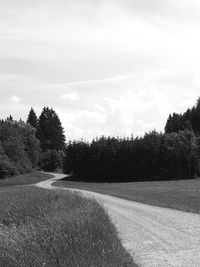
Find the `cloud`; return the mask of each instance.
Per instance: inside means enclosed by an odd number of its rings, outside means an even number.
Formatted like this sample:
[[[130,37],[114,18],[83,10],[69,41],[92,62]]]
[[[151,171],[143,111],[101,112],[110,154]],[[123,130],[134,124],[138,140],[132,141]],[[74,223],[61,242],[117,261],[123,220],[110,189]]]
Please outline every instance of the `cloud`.
[[[199,31],[200,27],[200,5],[198,0],[139,0],[97,0],[51,1],[41,0],[37,1],[13,0],[1,0],[0,19],[0,85],[1,97],[0,102],[2,114],[13,113],[13,116],[25,119],[30,106],[37,107],[38,113],[45,106],[49,106],[60,112],[62,121],[68,137],[73,138],[84,137],[88,139],[100,134],[140,134],[153,128],[163,130],[169,112],[182,112],[189,106],[193,105],[199,95],[200,81],[199,65],[200,59],[199,49],[200,45]],[[12,103],[8,109],[2,105]],[[19,95],[23,100],[23,108]]]
[[[18,112],[19,103],[9,106],[9,110],[2,113],[4,117],[12,113],[17,120],[16,114],[18,114],[18,118],[26,119],[30,106],[37,107],[36,110],[39,115],[44,105],[54,108],[58,113],[66,133],[67,139],[73,139],[86,138],[88,141],[98,135],[141,135],[155,128],[157,131],[163,130],[169,113],[176,112],[183,112],[194,104],[199,94],[199,85],[198,81],[199,73],[176,71],[166,71],[156,72],[143,72],[143,75],[130,75],[117,77],[108,79],[74,83],[47,84],[27,83],[26,81],[22,85],[20,77],[15,77],[4,75],[3,80],[4,93],[15,96],[15,94],[20,92],[20,96],[23,95],[23,104],[27,105]],[[14,81],[9,85],[12,89],[6,88],[6,81]],[[2,104],[7,100],[1,98]],[[78,96],[81,101],[75,101]],[[24,109],[24,116],[21,114]],[[14,86],[19,89],[13,89]]]
[[[10,100],[8,101],[3,102],[5,103],[0,103],[1,116],[0,119],[4,119],[10,116],[11,114],[15,121],[21,119],[26,121],[28,114],[28,113],[30,110],[30,106],[28,105],[22,104],[18,102],[12,102],[11,104]]]
[[[162,130],[166,119],[170,112],[175,111],[175,106],[171,105],[167,97],[166,93],[159,90],[159,88],[148,86],[144,86],[136,92],[129,90],[125,92],[119,97],[105,98],[105,108],[107,111],[107,120],[106,124],[114,133],[118,133],[122,134],[125,133],[130,135],[132,133],[137,135],[153,129],[152,126],[158,130]]]
[[[10,101],[14,103],[20,103],[21,100],[18,96],[14,95],[8,99],[10,100]]]
[[[76,139],[85,138],[88,140],[90,140],[96,136],[102,135],[106,133],[104,128],[106,120],[107,114],[101,111],[93,109],[81,109],[73,112],[69,110],[63,109],[58,109],[58,114],[63,124],[67,138],[68,139],[72,139],[72,140]]]
[[[78,85],[76,86],[87,85],[92,84],[93,85],[101,83],[116,82],[123,80],[129,79],[130,77],[130,79],[135,77],[136,76],[132,74],[126,75],[121,75],[114,77],[98,79],[90,80],[86,80],[73,82],[69,82],[64,85],[67,86],[74,86]]]
[[[59,109],[59,114],[66,130],[67,139],[85,138],[89,141],[97,135],[119,135],[121,136],[134,134],[134,136],[141,135],[151,130],[156,129],[159,131],[163,130],[169,113],[176,111],[178,108],[170,103],[170,99],[166,91],[162,90],[158,87],[143,83],[142,83],[134,89],[121,90],[120,93],[116,94],[114,88],[111,93],[107,93],[106,86],[103,92],[96,92],[96,99],[94,95],[91,102],[91,98],[84,102],[84,109],[81,101],[79,108],[73,110],[68,108]],[[107,83],[108,88],[116,85],[109,82]]]
[[[62,95],[61,98],[67,100],[74,101],[78,101],[79,99],[79,94],[76,92],[70,92],[72,93],[67,93]]]
[[[178,0],[178,4],[171,0],[143,0],[139,1],[135,0],[100,1],[101,3],[90,1],[57,1],[59,2],[41,0],[34,4],[20,0],[17,5],[12,1],[3,1],[0,12],[5,16],[0,16],[0,35],[2,36],[0,44],[0,55],[7,57],[0,60],[0,72],[4,71],[23,74],[39,81],[52,82],[104,80],[125,75],[141,73],[146,70],[154,69],[158,71],[167,67],[184,68],[198,68],[200,58],[198,53],[200,44],[199,31],[200,19],[196,21],[195,28],[190,21],[183,27],[183,21],[171,19],[182,16],[185,20],[194,17],[193,13],[199,12],[195,1]],[[163,20],[167,21],[169,25],[163,25]]]

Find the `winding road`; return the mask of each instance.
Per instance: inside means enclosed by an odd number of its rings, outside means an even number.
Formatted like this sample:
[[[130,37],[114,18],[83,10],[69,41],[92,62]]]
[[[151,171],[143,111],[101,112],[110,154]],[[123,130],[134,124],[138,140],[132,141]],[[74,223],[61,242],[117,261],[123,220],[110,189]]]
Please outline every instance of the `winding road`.
[[[56,187],[53,187],[52,184],[55,180],[64,178],[66,175],[52,173],[54,178],[36,184],[36,186],[47,189],[54,189],[75,191],[80,193],[87,197],[93,197],[102,204],[108,213],[118,230],[119,235],[125,248],[130,252],[135,261],[139,266],[150,267],[166,267],[170,266],[185,267],[200,267],[200,215],[169,209],[146,205],[114,197],[93,192],[81,190]]]

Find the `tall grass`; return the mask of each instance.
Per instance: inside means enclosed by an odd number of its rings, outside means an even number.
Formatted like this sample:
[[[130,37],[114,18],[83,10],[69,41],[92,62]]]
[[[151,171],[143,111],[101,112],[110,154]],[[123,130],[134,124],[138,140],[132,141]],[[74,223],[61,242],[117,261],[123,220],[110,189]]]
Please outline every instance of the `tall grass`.
[[[122,246],[115,229],[108,216],[100,205],[93,200],[86,199],[74,193],[58,192],[45,190],[31,187],[29,188],[4,188],[0,190],[0,266],[74,266],[86,267],[93,266],[111,266],[115,267],[128,266],[135,266],[130,256]]]
[[[2,186],[6,186],[23,185],[32,184],[45,180],[52,178],[54,176],[52,176],[48,174],[43,172],[33,171],[33,172],[22,175],[14,176],[0,180],[0,187]]]

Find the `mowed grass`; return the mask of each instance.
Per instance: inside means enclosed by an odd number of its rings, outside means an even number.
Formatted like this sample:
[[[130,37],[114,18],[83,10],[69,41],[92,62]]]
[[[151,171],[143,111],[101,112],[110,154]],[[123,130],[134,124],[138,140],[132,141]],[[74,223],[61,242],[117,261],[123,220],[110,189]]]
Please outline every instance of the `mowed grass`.
[[[73,182],[68,180],[69,178],[64,179],[66,180],[58,181],[52,185],[56,186],[81,189],[89,190],[122,198],[142,203],[147,204],[163,207],[171,208],[189,212],[200,213],[200,179],[192,180],[166,181],[141,182],[125,183],[95,183]]]
[[[93,200],[84,198],[75,193],[46,190],[31,186],[29,187],[0,187],[0,266],[18,266],[22,267],[32,266],[36,267],[47,266],[87,267],[110,266],[116,267],[131,266],[136,266],[133,262],[130,256],[123,247],[118,237],[117,232],[104,210],[98,203]]]
[[[53,178],[53,176],[43,172],[35,171],[24,175],[20,175],[0,180],[0,187],[5,186],[25,185],[32,184],[42,181],[47,180],[51,178]]]

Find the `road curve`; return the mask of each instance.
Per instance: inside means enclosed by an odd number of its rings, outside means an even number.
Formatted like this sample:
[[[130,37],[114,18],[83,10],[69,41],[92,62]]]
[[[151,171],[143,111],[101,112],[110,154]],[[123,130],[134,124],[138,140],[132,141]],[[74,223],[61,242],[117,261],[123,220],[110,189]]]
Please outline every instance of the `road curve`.
[[[47,189],[54,189],[67,190],[81,192],[84,196],[93,197],[103,205],[117,228],[123,244],[133,257],[135,262],[140,266],[149,267],[166,267],[170,266],[187,267],[200,267],[200,215],[179,211],[142,204],[114,197],[97,193],[82,190],[53,187],[52,183],[56,180],[67,176],[65,175],[57,174],[53,174],[55,178],[35,184],[39,187]]]

